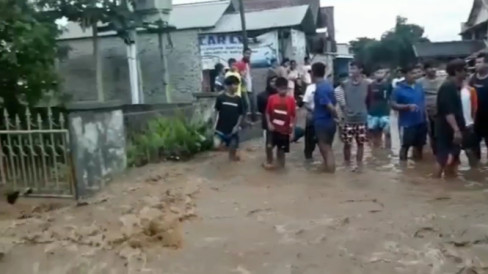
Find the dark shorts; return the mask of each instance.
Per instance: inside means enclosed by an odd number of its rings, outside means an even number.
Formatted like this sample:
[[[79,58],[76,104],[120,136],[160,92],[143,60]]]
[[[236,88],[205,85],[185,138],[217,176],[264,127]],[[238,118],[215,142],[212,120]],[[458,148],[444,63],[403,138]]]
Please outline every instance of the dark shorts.
[[[400,129],[400,133],[402,144],[402,146],[407,147],[422,147],[426,144],[426,140],[428,132],[428,128],[426,123],[422,124],[408,127],[401,127]]]
[[[294,142],[294,143],[299,141],[303,136],[304,138],[305,133],[305,129],[302,128],[297,126],[296,128],[295,126],[294,133],[294,139],[291,141]]]
[[[336,123],[332,123],[328,125],[315,125],[315,134],[318,142],[320,143],[324,143],[328,145],[332,145],[333,143],[336,132]]]
[[[438,162],[441,166],[446,166],[449,158],[451,155],[455,161],[459,161],[460,152],[461,150],[461,146],[453,143],[452,141],[446,140],[439,140],[439,138],[436,142],[436,158]]]
[[[266,133],[266,145],[269,147],[275,148],[276,147],[286,153],[289,153],[290,149],[290,135],[287,135],[276,132],[272,132],[268,131]]]
[[[472,126],[467,128],[466,129],[463,133],[463,135],[462,148],[466,150],[471,149],[476,149],[479,143],[479,138],[476,133],[473,127]]]
[[[488,119],[482,119],[478,118],[474,126],[474,130],[479,139],[480,143],[482,139],[488,139]]]
[[[367,140],[367,124],[350,124],[346,123],[342,128],[341,133],[341,139],[344,143],[348,145],[352,144],[353,140],[355,140],[357,144],[361,145],[364,144]]]
[[[239,147],[239,137],[238,133],[234,134],[230,134],[228,135],[224,134],[221,132],[215,132],[215,135],[220,139],[221,143],[225,144],[226,147],[236,149]]]
[[[429,126],[431,130],[427,132],[429,133],[428,134],[431,139],[435,139],[436,120],[436,118],[434,117],[428,117],[428,120]]]

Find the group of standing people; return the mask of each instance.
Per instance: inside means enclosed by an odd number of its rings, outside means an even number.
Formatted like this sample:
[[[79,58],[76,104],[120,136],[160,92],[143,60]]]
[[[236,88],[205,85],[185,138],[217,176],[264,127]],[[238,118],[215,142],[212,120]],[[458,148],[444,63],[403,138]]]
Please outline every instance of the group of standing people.
[[[242,99],[242,103],[243,113],[246,114],[252,111],[252,86],[253,88],[251,69],[251,56],[252,52],[250,48],[246,48],[243,52],[243,56],[241,60],[237,61],[237,60],[231,57],[228,61],[228,68],[226,71],[224,65],[219,63],[215,65],[215,70],[217,74],[215,78],[214,85],[214,90],[217,92],[224,92],[226,89],[226,85],[225,80],[231,76],[235,77],[238,81],[236,96]]]
[[[400,70],[401,76],[392,81],[388,69],[379,67],[372,74],[370,79],[363,74],[363,67],[359,62],[351,61],[349,75],[339,75],[339,85],[335,88],[326,78],[326,64],[318,62],[311,65],[307,57],[302,68],[298,69],[296,63],[285,59],[280,66],[276,66],[268,72],[266,90],[257,96],[257,107],[262,116],[262,126],[266,143],[266,161],[263,165],[267,170],[285,166],[285,154],[289,152],[290,143],[298,139],[296,128],[297,120],[297,109],[302,106],[307,112],[304,134],[305,138],[304,152],[306,160],[311,160],[316,146],[319,148],[327,171],[335,172],[336,163],[332,146],[337,130],[343,145],[344,164],[352,166],[352,146],[356,144],[356,164],[352,170],[360,170],[363,164],[364,147],[368,141],[375,147],[382,146],[389,147],[391,140],[390,114],[392,110],[397,114],[401,145],[399,156],[401,161],[407,160],[410,149],[414,159],[421,159],[428,138],[437,161],[436,176],[454,174],[459,163],[460,152],[465,149],[470,165],[475,166],[481,158],[480,141],[488,142],[488,58],[486,54],[480,54],[476,60],[476,72],[469,77],[464,60],[453,60],[447,64],[447,77],[439,76],[433,63],[416,64],[405,66]],[[229,62],[230,71],[222,78],[224,91],[217,99],[216,108],[218,115],[216,126],[216,134],[220,137],[223,144],[229,148],[231,159],[238,160],[237,152],[239,131],[246,112],[246,100],[241,100],[243,83],[242,65],[233,65]],[[276,161],[273,151],[276,150]],[[249,67],[245,71],[249,72]]]

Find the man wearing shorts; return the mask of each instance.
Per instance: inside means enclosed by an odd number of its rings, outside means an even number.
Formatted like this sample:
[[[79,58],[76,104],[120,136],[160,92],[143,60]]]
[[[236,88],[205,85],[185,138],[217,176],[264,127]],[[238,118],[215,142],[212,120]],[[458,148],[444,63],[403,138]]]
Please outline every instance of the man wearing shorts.
[[[367,125],[368,109],[367,105],[368,101],[368,95],[370,92],[370,83],[363,76],[363,67],[359,62],[353,61],[350,65],[350,79],[345,83],[344,90],[345,105],[344,112],[345,123],[341,133],[341,138],[344,143],[344,157],[346,165],[351,164],[351,149],[353,141],[355,141],[357,145],[357,155],[356,153],[357,166],[360,170],[362,166],[364,150],[364,145],[367,140]]]
[[[442,85],[439,90],[437,100],[437,108],[438,112],[435,131],[436,135],[436,150],[437,166],[435,176],[439,178],[444,174],[451,175],[455,175],[459,160],[459,156],[461,149],[462,137],[466,127],[461,97],[461,91],[466,75],[465,62],[461,59],[457,59],[448,63],[446,70],[449,76],[447,80]]]
[[[312,77],[316,86],[316,90],[314,96],[314,107],[313,118],[318,146],[321,154],[324,160],[326,171],[331,173],[335,172],[335,160],[332,146],[336,131],[336,120],[337,115],[335,107],[336,103],[333,86],[325,79],[326,68],[325,64],[319,62],[312,65]]]
[[[468,80],[465,80],[463,86],[461,90],[461,98],[463,113],[465,124],[466,129],[463,135],[463,143],[462,148],[464,149],[470,165],[471,167],[475,167],[479,161],[477,153],[477,148],[479,144],[478,139],[474,127],[474,122],[476,118],[478,105],[478,101],[476,89],[468,85]]]
[[[222,146],[226,146],[229,150],[229,158],[233,161],[237,161],[240,159],[237,153],[239,145],[239,132],[244,113],[241,98],[236,95],[240,82],[238,78],[231,75],[225,79],[226,92],[219,95],[216,99],[215,108],[217,116],[215,127],[215,135],[220,138]]]
[[[251,67],[251,60],[252,50],[246,47],[243,51],[243,56],[241,60],[235,63],[235,66],[241,75],[241,96],[243,100],[244,111],[245,115],[251,113],[253,122],[255,119],[255,108],[253,104],[253,98],[252,94],[253,90]]]
[[[270,148],[276,148],[277,167],[281,168],[285,168],[285,154],[289,152],[290,146],[290,142],[293,136],[293,132],[296,119],[296,106],[294,98],[290,96],[287,96],[288,88],[288,79],[281,77],[277,77],[275,85],[278,93],[274,94],[269,97],[266,109],[267,129],[268,127],[267,146]],[[267,169],[274,168],[273,159],[269,159],[272,161],[267,163],[263,166]]]
[[[390,145],[390,114],[389,99],[391,95],[391,86],[389,82],[385,80],[386,72],[384,69],[378,69],[374,74],[375,79],[371,85],[371,92],[369,97],[368,120],[368,128],[373,144],[377,147],[381,145],[383,135],[385,135],[385,143],[388,148]]]
[[[391,99],[391,107],[399,112],[398,122],[400,129],[401,146],[400,153],[400,161],[407,161],[409,148],[414,147],[414,159],[422,159],[422,152],[425,145],[428,131],[425,103],[425,94],[421,84],[417,82],[418,77],[420,74],[420,67],[416,65],[409,65],[403,68],[403,72],[405,76],[405,80],[397,84],[397,86],[393,92]]]
[[[303,103],[304,107],[307,112],[306,116],[305,137],[305,141],[304,152],[306,160],[311,161],[313,157],[313,153],[315,149],[316,145],[316,138],[314,122],[313,118],[314,106],[314,100],[316,89],[316,84],[310,84],[306,89],[305,94],[303,98]]]
[[[434,133],[436,117],[436,107],[438,90],[444,81],[444,77],[437,77],[437,71],[433,63],[429,61],[424,63],[424,70],[425,76],[418,80],[422,86],[425,92],[426,99],[426,103],[427,117],[429,125],[429,139],[432,150],[435,155],[436,153],[436,137]]]

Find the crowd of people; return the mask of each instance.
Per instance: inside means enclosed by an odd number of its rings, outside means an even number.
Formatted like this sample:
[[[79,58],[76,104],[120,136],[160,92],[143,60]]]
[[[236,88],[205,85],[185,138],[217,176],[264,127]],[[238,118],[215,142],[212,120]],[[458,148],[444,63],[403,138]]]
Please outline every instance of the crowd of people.
[[[285,167],[285,156],[289,151],[291,142],[297,141],[301,132],[297,126],[297,110],[302,107],[306,112],[304,134],[304,155],[306,160],[312,160],[314,149],[318,147],[327,172],[335,172],[336,162],[332,146],[337,132],[343,144],[343,156],[346,165],[353,167],[354,171],[362,169],[364,148],[367,143],[374,147],[389,147],[391,143],[391,127],[390,118],[392,111],[397,115],[400,144],[399,159],[404,162],[408,159],[410,151],[414,160],[421,160],[427,140],[437,161],[435,176],[455,175],[460,161],[460,153],[464,150],[471,166],[476,166],[481,158],[481,141],[488,143],[488,55],[481,53],[476,58],[475,71],[470,73],[464,60],[458,59],[450,61],[446,67],[447,76],[441,74],[433,62],[407,65],[391,74],[388,68],[378,67],[368,78],[364,73],[364,69],[360,62],[351,61],[348,75],[339,75],[336,88],[326,77],[327,66],[320,62],[310,63],[310,59],[306,58],[302,67],[298,68],[295,61],[286,59],[279,66],[275,64],[268,72],[266,90],[257,96],[257,109],[262,115],[261,125],[264,131],[266,160],[263,166],[266,170]],[[229,70],[218,79],[222,92],[217,98],[215,108],[218,114],[215,131],[223,146],[228,148],[232,160],[238,160],[239,131],[249,108],[249,97],[245,95],[251,91],[250,63],[251,51],[245,49],[243,61],[229,60]],[[352,149],[355,145],[356,165],[352,163]]]

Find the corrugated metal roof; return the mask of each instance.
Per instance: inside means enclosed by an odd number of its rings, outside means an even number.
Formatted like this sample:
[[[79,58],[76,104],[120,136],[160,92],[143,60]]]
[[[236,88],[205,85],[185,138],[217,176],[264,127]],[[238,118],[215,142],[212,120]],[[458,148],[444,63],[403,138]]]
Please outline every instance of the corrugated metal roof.
[[[230,1],[212,1],[206,2],[188,4],[174,5],[169,18],[169,24],[176,27],[177,30],[197,28],[211,28],[215,26],[224,13],[231,5]],[[70,21],[66,27],[67,30],[60,35],[59,40],[83,38],[92,36],[92,30],[89,28],[84,30],[76,23]],[[99,36],[108,36],[117,34],[113,31],[99,33]]]
[[[468,40],[464,41],[438,42],[426,42],[414,44],[413,46],[416,56],[422,58],[428,58],[451,57],[467,57],[473,53],[485,48],[484,42],[479,40]]]
[[[320,0],[242,0],[246,12],[250,11],[254,11],[279,8],[287,6],[294,6],[309,5],[311,9],[313,15],[315,19],[317,19],[318,11],[320,7]],[[234,6],[237,10],[239,6],[237,0],[234,0]]]
[[[229,7],[230,5],[230,1],[214,1],[212,2],[194,3],[190,4],[176,5],[173,6],[173,9],[170,15],[169,24],[174,26],[178,29],[203,28],[209,28],[215,26],[215,25]]]
[[[278,28],[298,26],[302,26],[304,32],[311,33],[315,32],[315,25],[313,16],[308,5],[304,5],[300,6],[295,6],[251,12],[247,12],[245,15],[246,21],[246,27],[248,31],[256,30],[260,30],[274,28]],[[208,33],[225,33],[241,31],[241,23],[239,13],[229,14],[223,15],[213,29],[206,31]]]

